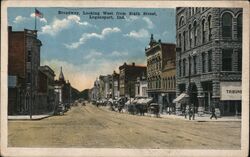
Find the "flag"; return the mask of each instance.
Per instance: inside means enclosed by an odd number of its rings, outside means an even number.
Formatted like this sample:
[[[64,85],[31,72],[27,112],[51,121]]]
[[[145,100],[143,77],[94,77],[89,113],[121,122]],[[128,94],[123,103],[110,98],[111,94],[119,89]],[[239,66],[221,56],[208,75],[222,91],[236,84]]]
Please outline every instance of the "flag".
[[[35,8],[35,16],[40,17],[38,18],[43,18],[43,14],[38,10]]]

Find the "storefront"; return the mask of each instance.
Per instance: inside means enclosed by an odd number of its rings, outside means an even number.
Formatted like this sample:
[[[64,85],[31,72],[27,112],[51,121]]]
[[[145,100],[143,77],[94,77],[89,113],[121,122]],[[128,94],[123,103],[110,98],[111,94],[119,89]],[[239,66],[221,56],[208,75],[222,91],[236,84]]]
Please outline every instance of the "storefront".
[[[242,100],[242,95],[241,82],[220,82],[220,96],[221,106],[220,110],[221,110],[223,116],[241,115],[241,107],[242,103],[241,98]]]

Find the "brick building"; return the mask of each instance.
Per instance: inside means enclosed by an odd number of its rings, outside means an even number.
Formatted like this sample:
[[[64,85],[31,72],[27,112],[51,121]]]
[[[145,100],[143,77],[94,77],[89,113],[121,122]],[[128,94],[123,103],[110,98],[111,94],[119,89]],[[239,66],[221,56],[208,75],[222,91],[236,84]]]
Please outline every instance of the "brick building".
[[[175,97],[176,95],[175,91],[176,69],[175,58],[176,60],[176,45],[171,43],[162,43],[160,39],[158,42],[154,39],[152,34],[150,39],[149,46],[149,47],[145,49],[145,53],[147,58],[147,69],[148,93],[149,97],[152,97],[154,102],[156,102],[162,106],[163,107],[161,111],[162,111],[168,107],[172,106],[172,101]]]
[[[120,96],[123,97],[135,97],[135,85],[137,78],[138,77],[142,77],[140,76],[146,75],[146,67],[144,66],[135,65],[135,63],[133,63],[130,65],[129,65],[125,63],[123,65],[119,67],[120,75],[119,79],[120,81]]]
[[[37,109],[41,111],[42,112],[52,112],[55,107],[56,104],[55,103],[54,84],[54,79],[55,75],[54,72],[49,66],[45,65],[46,66],[41,66],[39,67],[38,92],[38,104]]]
[[[178,50],[176,56],[177,71],[176,80],[176,94],[178,95],[183,92],[189,93],[190,98],[188,104],[194,104],[196,110],[201,114],[205,112],[209,112],[212,105],[216,107],[217,113],[223,115],[233,115],[241,113],[241,84],[242,50],[242,9],[232,8],[177,8],[176,13],[176,33]]]
[[[38,68],[40,65],[40,48],[42,45],[41,41],[37,37],[37,30],[30,30],[24,29],[24,31],[12,31],[12,27],[10,25],[8,28],[8,73],[10,85],[8,89],[8,95],[9,93],[8,102],[8,114],[31,114],[36,112],[35,104],[37,104],[38,76]]]

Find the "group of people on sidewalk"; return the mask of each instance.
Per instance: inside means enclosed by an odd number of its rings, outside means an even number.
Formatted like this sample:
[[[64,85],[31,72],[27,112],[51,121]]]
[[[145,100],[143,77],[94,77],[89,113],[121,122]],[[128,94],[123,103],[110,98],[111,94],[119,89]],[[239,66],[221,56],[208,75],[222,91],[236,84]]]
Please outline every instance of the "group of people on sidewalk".
[[[188,115],[190,121],[191,120],[195,120],[195,108],[193,104],[191,104],[191,106],[186,105],[184,111],[185,120],[186,119]],[[214,118],[213,117],[217,120],[217,117],[215,113],[215,107],[213,104],[211,107],[211,114],[210,119]]]

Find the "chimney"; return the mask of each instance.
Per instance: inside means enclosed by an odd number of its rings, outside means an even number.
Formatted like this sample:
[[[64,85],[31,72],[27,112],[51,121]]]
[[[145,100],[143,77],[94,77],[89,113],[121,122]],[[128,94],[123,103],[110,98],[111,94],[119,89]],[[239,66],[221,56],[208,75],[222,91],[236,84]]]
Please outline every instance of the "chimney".
[[[135,66],[135,64],[136,63],[132,62],[132,66]]]

